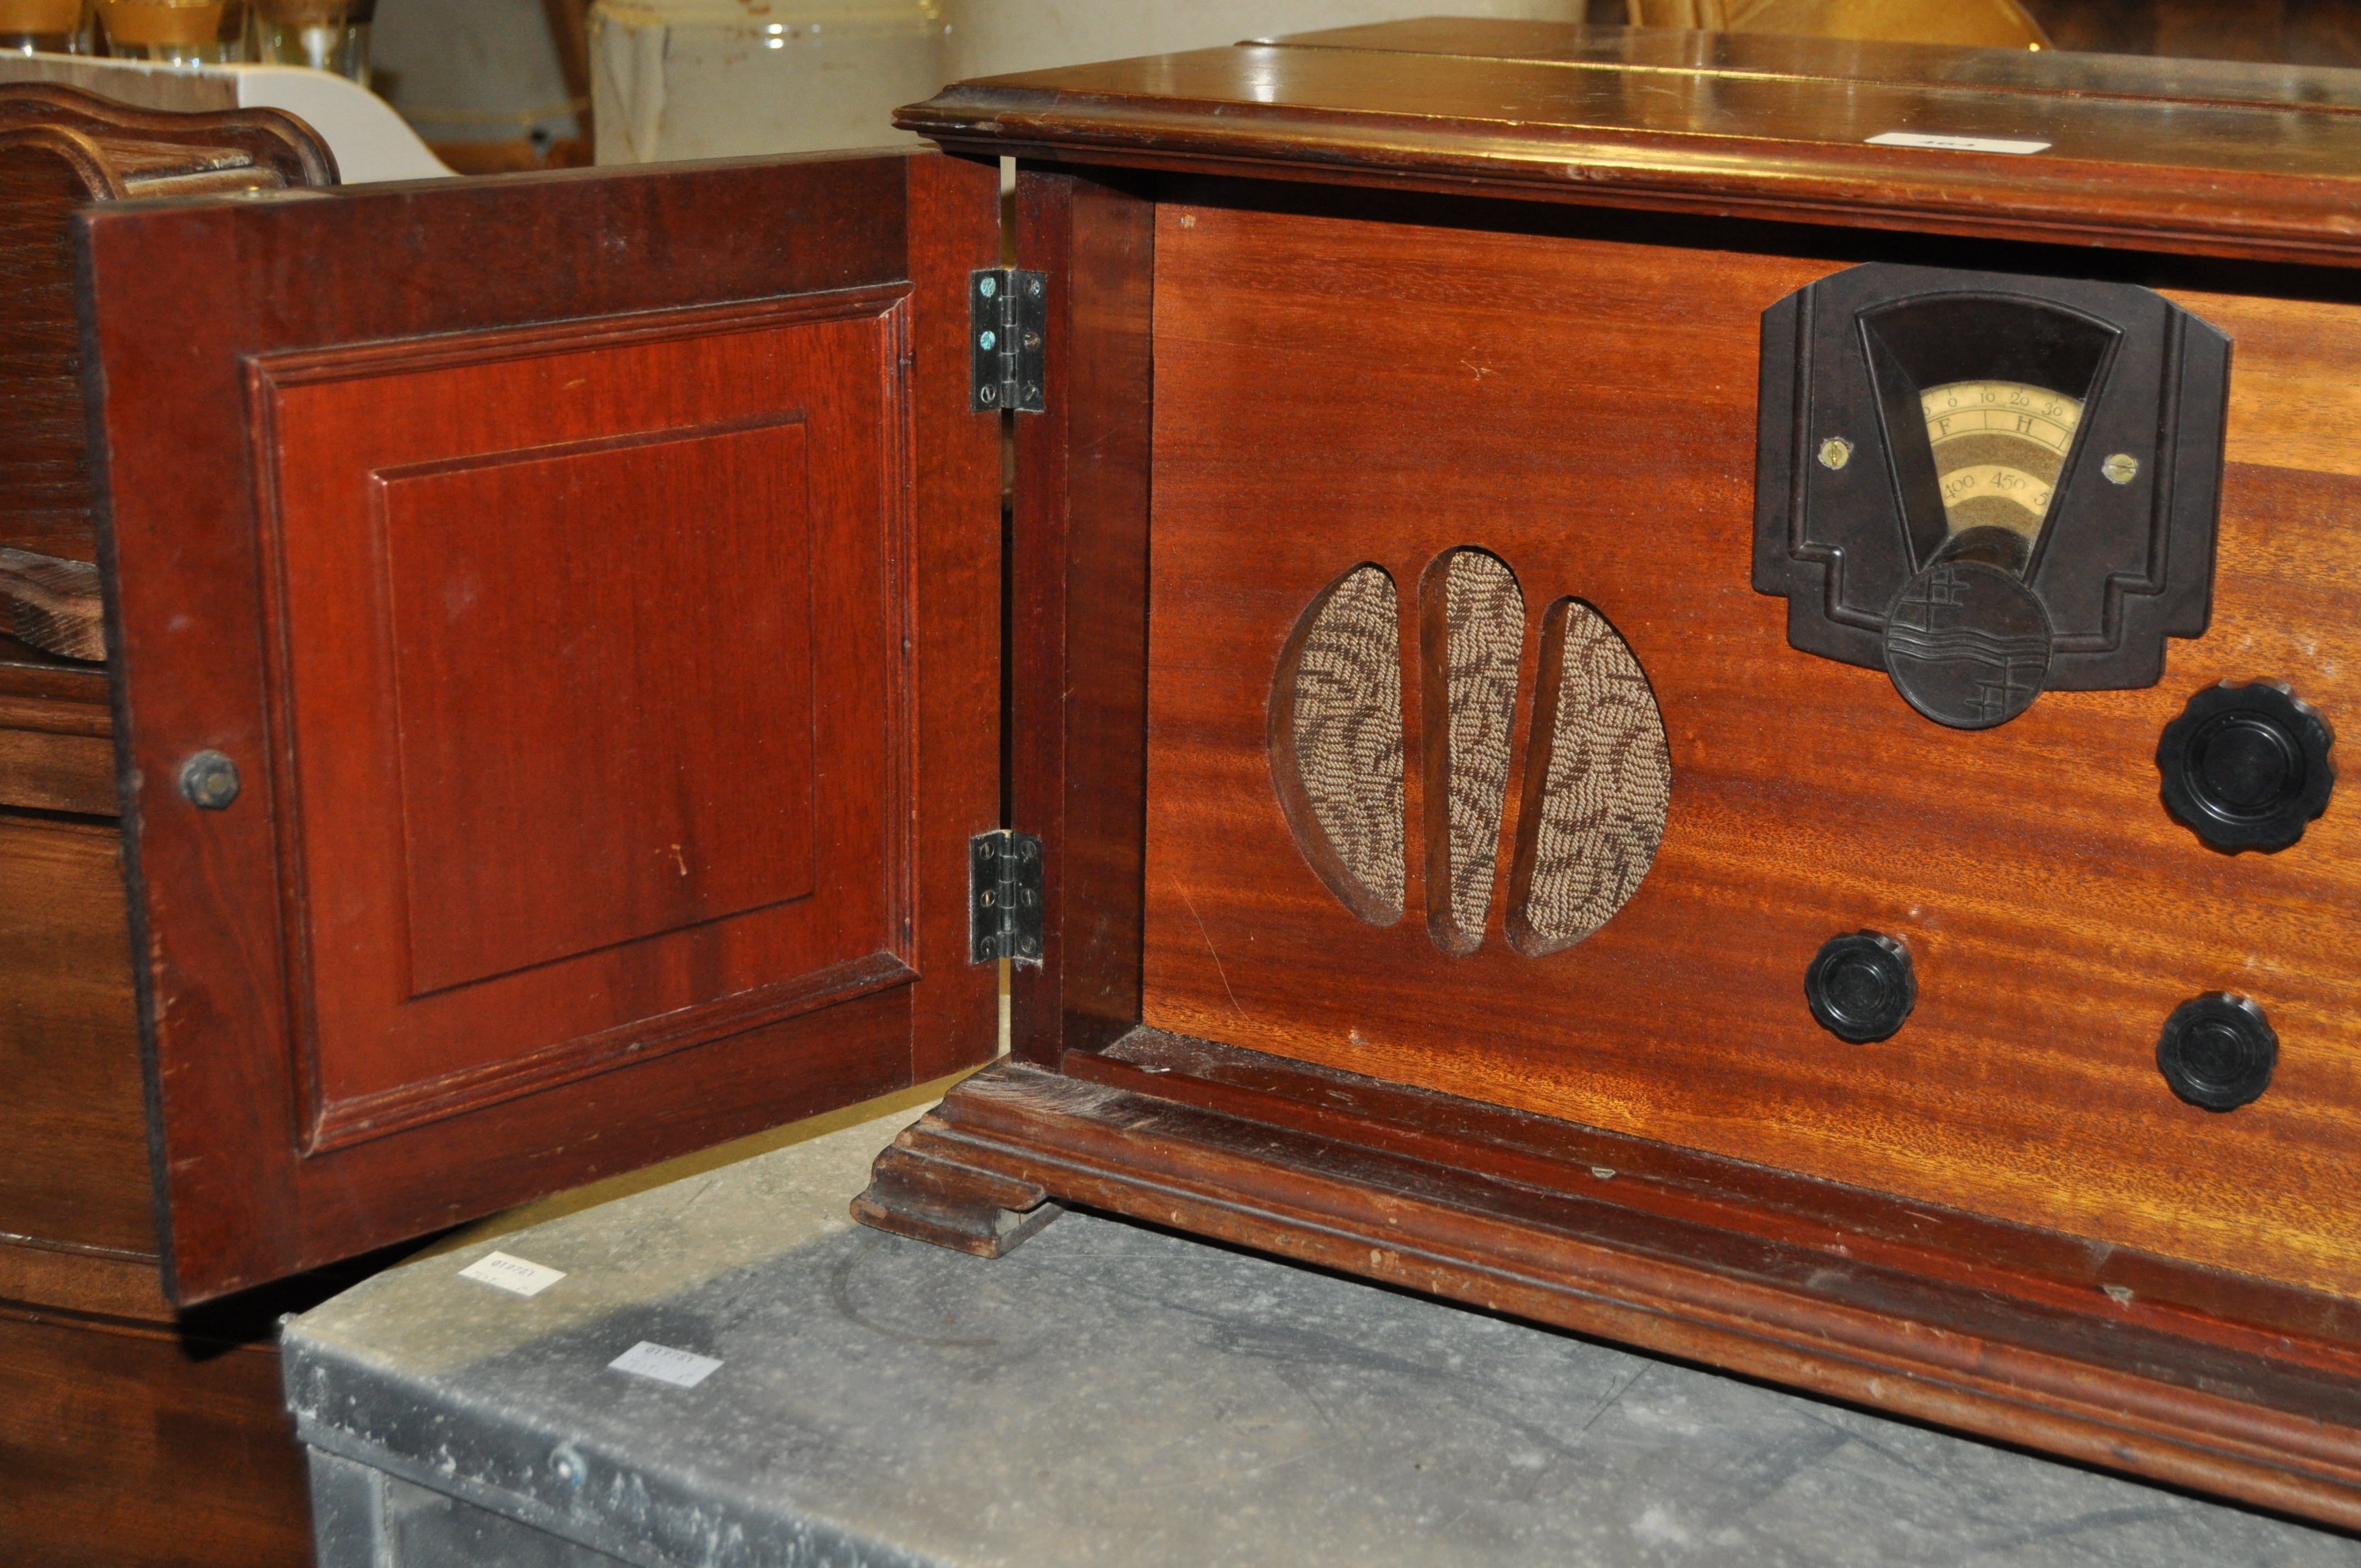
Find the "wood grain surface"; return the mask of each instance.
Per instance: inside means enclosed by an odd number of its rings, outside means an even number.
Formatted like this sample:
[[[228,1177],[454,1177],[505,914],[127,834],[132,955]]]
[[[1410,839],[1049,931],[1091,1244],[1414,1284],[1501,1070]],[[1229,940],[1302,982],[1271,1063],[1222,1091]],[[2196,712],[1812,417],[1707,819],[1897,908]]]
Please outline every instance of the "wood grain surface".
[[[1045,953],[1040,966],[1021,966],[1012,983],[1015,1049],[1049,1063],[1067,1049],[1093,1049],[1120,1036],[1138,1017],[1141,863],[1147,741],[1145,728],[1150,424],[1155,404],[1149,336],[1155,295],[1154,207],[1135,183],[1062,172],[1021,171],[1017,193],[1017,248],[1027,269],[1045,270],[1049,289],[1044,383],[1066,388],[1041,415],[1014,415],[1017,464],[1012,581],[1012,793],[1014,825],[1058,847],[1044,861]]]
[[[98,571],[91,563],[0,546],[0,628],[17,640],[49,652],[91,662],[104,660],[103,598]]]
[[[190,1343],[172,1331],[107,1325],[0,1307],[0,1535],[12,1561],[63,1568],[307,1568],[313,1559],[304,1464],[280,1396],[279,1358],[273,1345]]]
[[[2026,7],[2068,52],[2048,60],[2023,49],[1962,48],[1954,44],[1760,32],[1700,33],[1685,29],[1624,26],[1628,8],[1615,4],[1611,19],[1593,11],[1588,27],[1520,18],[1438,16],[1260,38],[1257,42],[1292,49],[1326,49],[1395,55],[1452,54],[1474,59],[1551,63],[1594,71],[1665,71],[1786,80],[1851,80],[2143,99],[2280,104],[2293,99],[2325,107],[2361,105],[2361,82],[2342,71],[2252,63],[2321,54],[2316,65],[2349,64],[2334,47],[2273,56],[2274,34],[2305,32],[2303,22],[2323,23],[2334,0],[2037,0]],[[2183,47],[2200,21],[2224,26],[2202,47]]]
[[[316,1148],[383,1133],[757,1025],[910,978],[906,603],[911,524],[899,373],[907,319],[896,287],[641,322],[270,357],[255,367],[272,600],[273,696],[285,728],[282,829],[306,881],[291,907]]]
[[[1532,200],[1768,217],[1821,225],[2350,264],[2361,254],[2361,123],[2353,82],[2338,71],[2139,60],[1802,38],[1700,39],[1676,30],[1431,20],[960,83],[897,113],[895,124],[968,152],[1407,190],[1474,190]],[[2045,142],[2036,155],[1871,145],[1891,131]]]
[[[118,831],[109,824],[0,814],[0,1080],[8,1085],[0,1111],[0,1234],[149,1257],[157,1252]],[[0,1297],[21,1294],[0,1281]]]
[[[2237,338],[2213,628],[2171,647],[2164,682],[2148,691],[2047,694],[2025,718],[1989,733],[1946,730],[1915,716],[1882,675],[1788,649],[1781,606],[1747,584],[1759,313],[1832,266],[1823,259],[1369,222],[1179,201],[1159,208],[1146,1020],[1160,1027],[2307,1287],[2361,1295],[2361,1224],[2344,1200],[2347,1153],[2361,1132],[2361,970],[2345,927],[2361,890],[2361,817],[2337,805],[2288,853],[2229,857],[2203,848],[2158,803],[2155,737],[2191,693],[2220,679],[2284,678],[2331,717],[2361,709],[2361,639],[2345,608],[2361,575],[2345,524],[2361,499],[2340,434],[2361,313],[2338,303],[2176,296]],[[1588,941],[1538,961],[1508,949],[1498,900],[1480,951],[1447,956],[1416,920],[1372,928],[1330,897],[1290,839],[1263,756],[1270,673],[1300,611],[1344,568],[1372,559],[1405,582],[1456,544],[1493,550],[1517,572],[1536,626],[1543,606],[1569,593],[1593,605],[1626,639],[1653,683],[1671,743],[1674,789],[1662,851],[1631,903]],[[2153,1066],[2157,1031],[2178,1002],[2223,988],[2256,997],[2281,1033],[2279,1075],[2260,1102],[2222,1116],[2176,1100]],[[1902,937],[1916,956],[1921,1000],[1903,1033],[1876,1047],[1839,1044],[1805,1009],[1802,970],[1824,938],[1866,927]]]
[[[0,82],[0,545],[86,563],[95,559],[69,217],[84,202],[142,196],[334,183],[335,164],[316,135],[292,116],[270,109],[180,115],[125,105],[66,85],[21,81]]]
[[[192,1301],[887,1089],[990,1053],[993,970],[964,964],[965,835],[991,824],[995,729],[943,701],[994,687],[991,419],[965,411],[965,272],[992,261],[993,170],[930,154],[558,175],[272,202],[92,211],[82,221],[107,400],[101,418],[132,800],[135,938],[153,979],[151,1065],[175,1294]],[[408,589],[422,660],[402,670],[405,717],[510,807],[544,814],[534,841],[546,850],[604,813],[649,823],[662,790],[634,782],[602,804],[598,762],[548,746],[547,705],[612,697],[627,731],[793,723],[778,668],[733,664],[709,580],[667,543],[715,500],[699,487],[600,514],[590,493],[542,515],[540,551],[486,533],[478,583],[385,567],[365,497],[376,471],[618,435],[629,440],[803,408],[807,439],[840,402],[840,451],[811,461],[817,876],[845,894],[771,906],[852,958],[739,942],[725,912],[650,906],[674,949],[635,959],[627,945],[533,965],[431,993],[425,1003],[481,1014],[421,1056],[364,1018],[334,1062],[309,1050],[308,962],[349,993],[389,978],[345,947],[307,951],[306,900],[388,906],[378,874],[305,881],[312,853],[385,817],[410,759],[379,747],[394,686],[359,628]],[[334,447],[291,454],[247,429],[249,366],[287,396],[349,382],[340,410],[300,428]],[[530,596],[550,551],[619,572],[635,548],[665,563],[643,596]],[[246,790],[228,811],[196,811],[172,783],[199,748],[237,760]],[[206,268],[247,303],[191,320],[158,278]],[[443,623],[473,603],[464,590],[516,594],[494,647],[472,647]],[[854,337],[802,365],[763,330],[765,311]],[[912,476],[982,456],[969,481],[908,511]],[[732,777],[724,813],[775,811],[781,779]],[[274,538],[280,507],[336,521],[344,541]],[[772,994],[817,973],[845,981],[835,999]],[[551,1004],[549,975],[572,961],[599,972]],[[570,1068],[540,1076],[551,1039],[587,1043]],[[738,550],[734,569],[760,584],[780,563]],[[681,775],[683,821],[704,820],[695,773]],[[529,891],[545,902],[599,891],[558,879]],[[317,514],[300,495],[316,478],[345,499]],[[342,1125],[313,1114],[341,1094],[357,1114]],[[570,945],[589,929],[572,913],[548,922]],[[481,709],[497,690],[516,714],[503,724]],[[389,1093],[401,1130],[368,1124]],[[461,864],[437,872],[445,893],[476,873]],[[912,664],[921,606],[931,663]],[[640,867],[626,892],[655,899]]]

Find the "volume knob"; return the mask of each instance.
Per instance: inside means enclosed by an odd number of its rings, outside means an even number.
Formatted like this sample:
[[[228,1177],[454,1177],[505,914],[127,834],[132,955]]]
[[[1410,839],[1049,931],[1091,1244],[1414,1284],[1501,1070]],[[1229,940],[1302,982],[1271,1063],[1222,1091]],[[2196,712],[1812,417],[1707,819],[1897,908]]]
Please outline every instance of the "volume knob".
[[[1819,949],[1806,970],[1805,987],[1807,1003],[1816,1020],[1832,1034],[1850,1043],[1869,1043],[1885,1039],[1899,1029],[1916,1005],[1916,985],[1910,952],[1899,940],[1880,932],[1863,930],[1829,938]]]
[[[2174,816],[2216,850],[2277,851],[2293,845],[2328,804],[2336,774],[2330,754],[2334,734],[2324,719],[2281,682],[2261,681],[2242,685],[2223,684],[2197,692],[2162,733],[2157,753],[2165,802]]]
[[[2268,1088],[2278,1059],[2279,1039],[2262,1009],[2248,998],[2226,992],[2213,992],[2185,1001],[2168,1017],[2157,1050],[2158,1068],[2179,1098],[2210,1111],[2226,1112],[2254,1102]]]

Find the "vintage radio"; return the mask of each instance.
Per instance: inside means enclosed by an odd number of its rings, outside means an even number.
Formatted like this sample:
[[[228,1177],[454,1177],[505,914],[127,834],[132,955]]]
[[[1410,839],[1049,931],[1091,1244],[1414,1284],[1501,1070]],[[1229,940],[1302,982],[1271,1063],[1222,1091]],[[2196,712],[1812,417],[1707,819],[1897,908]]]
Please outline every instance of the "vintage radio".
[[[1510,24],[1413,23],[953,87],[902,119],[956,156],[876,155],[113,208],[82,220],[128,806],[173,1278],[192,1299],[991,1054],[995,959],[1013,963],[1014,1047],[881,1157],[861,1218],[980,1253],[1004,1252],[1070,1203],[1096,1206],[2301,1514],[2361,1523],[2361,1220],[2346,1199],[2361,1098],[2355,813],[2335,794],[2334,729],[2361,696],[2355,623],[2361,78],[2345,74]],[[1004,429],[1016,446],[1006,621],[994,518]],[[1014,269],[1000,266],[993,159],[1017,159]],[[225,307],[192,324],[156,277],[214,279]]]

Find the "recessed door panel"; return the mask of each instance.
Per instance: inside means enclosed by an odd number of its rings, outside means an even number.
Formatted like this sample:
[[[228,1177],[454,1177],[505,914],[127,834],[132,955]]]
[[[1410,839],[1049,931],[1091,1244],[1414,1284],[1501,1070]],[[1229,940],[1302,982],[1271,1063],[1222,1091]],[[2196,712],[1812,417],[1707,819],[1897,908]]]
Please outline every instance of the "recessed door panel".
[[[907,559],[903,413],[893,375],[905,324],[899,290],[636,323],[619,344],[607,327],[263,359],[252,372],[269,486],[264,538],[280,591],[272,685],[287,735],[280,763],[298,883],[289,891],[313,1148],[326,1147],[802,1011],[910,975],[893,893],[906,884],[907,826],[884,811],[908,786],[907,668],[890,563]],[[814,601],[829,606],[828,636],[814,637]],[[839,760],[818,789],[815,749]]]
[[[708,426],[383,469],[372,475],[388,598],[412,998],[806,897],[813,891],[811,554],[805,424],[779,413],[750,427]],[[734,628],[726,659],[699,624]],[[711,692],[718,704],[680,704],[684,690]]]

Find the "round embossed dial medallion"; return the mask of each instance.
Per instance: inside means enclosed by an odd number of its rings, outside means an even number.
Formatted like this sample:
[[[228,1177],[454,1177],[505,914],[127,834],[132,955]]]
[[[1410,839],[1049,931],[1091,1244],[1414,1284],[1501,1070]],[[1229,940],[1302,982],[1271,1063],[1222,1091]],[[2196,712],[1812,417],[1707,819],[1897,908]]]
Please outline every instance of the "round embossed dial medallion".
[[[1888,672],[1896,688],[1921,714],[1949,727],[1973,729],[1999,725],[2025,711],[2040,692],[2048,673],[2053,641],[2049,620],[2038,598],[2019,578],[1998,567],[1972,561],[1938,560],[1907,582],[1888,613],[1884,644]]]

